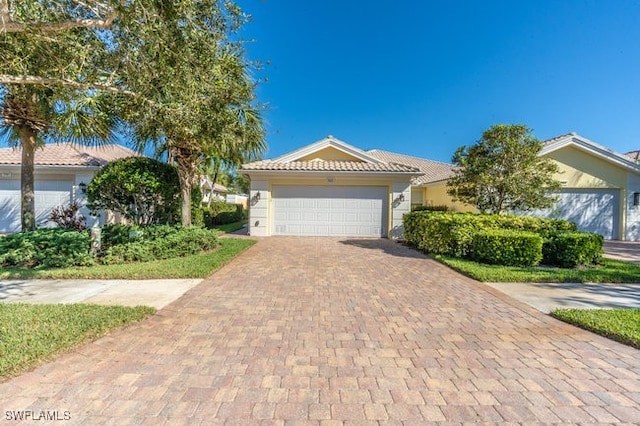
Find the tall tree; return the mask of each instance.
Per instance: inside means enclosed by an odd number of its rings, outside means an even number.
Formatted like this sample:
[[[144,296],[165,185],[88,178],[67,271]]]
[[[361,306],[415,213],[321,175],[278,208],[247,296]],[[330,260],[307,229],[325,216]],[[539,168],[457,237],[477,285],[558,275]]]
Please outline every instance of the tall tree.
[[[21,226],[23,231],[35,229],[34,180],[34,161],[36,149],[48,140],[95,141],[109,140],[118,118],[104,113],[105,99],[101,93],[91,90],[82,82],[96,77],[89,74],[100,63],[95,53],[100,51],[101,42],[89,31],[83,31],[79,29],[105,25],[105,21],[97,18],[95,12],[81,6],[72,9],[71,1],[60,2],[56,8],[37,1],[12,2],[8,0],[0,0],[0,50],[2,58],[0,65],[0,132],[7,137],[11,145],[22,147],[21,178]]]
[[[531,129],[523,125],[509,125],[501,124],[492,126],[482,134],[482,138],[474,145],[459,147],[453,157],[453,163],[457,166],[454,174],[447,183],[448,193],[457,201],[476,206],[481,212],[498,214],[510,211],[525,211],[534,209],[551,207],[556,199],[551,193],[561,188],[560,182],[554,179],[554,173],[558,172],[558,166],[549,159],[539,156],[543,144],[532,135]]]
[[[15,87],[41,89],[62,93],[61,98],[77,99],[78,94],[107,97],[116,103],[111,103],[111,115],[128,120],[130,134],[134,136],[141,149],[148,144],[165,145],[178,166],[183,200],[182,224],[190,224],[190,194],[199,162],[210,153],[227,153],[230,146],[242,150],[263,149],[263,131],[254,92],[255,84],[249,77],[248,70],[252,65],[246,61],[236,32],[248,18],[232,1],[208,0],[178,0],[174,1],[140,0],[125,2],[118,0],[36,0],[18,1],[0,0],[0,29],[11,42],[11,48],[0,44],[0,51],[10,51],[16,67],[3,66],[0,81],[6,94],[15,92]],[[61,53],[53,58],[43,55],[29,55],[19,50],[20,46],[38,46],[43,49],[49,47],[48,43],[59,47]],[[33,124],[47,123],[48,119],[33,115],[41,120]],[[49,105],[57,106],[59,101],[50,101]],[[20,61],[29,66],[20,69]]]
[[[131,134],[142,146],[152,143],[165,149],[177,166],[182,191],[182,222],[185,226],[191,223],[191,189],[198,174],[199,165],[207,158],[216,157],[229,161],[241,153],[261,152],[264,148],[264,133],[254,92],[255,83],[249,76],[250,63],[245,60],[242,44],[231,39],[247,17],[230,1],[221,6],[216,0],[192,1],[185,0],[180,2],[159,2],[151,15],[165,29],[159,36],[156,31],[140,30],[131,40],[128,33],[116,36],[124,53],[118,55],[124,60],[122,68],[131,67],[130,71],[125,72],[127,88],[142,96],[147,104],[128,109],[136,112],[131,118]],[[169,68],[171,72],[159,73],[157,68]]]

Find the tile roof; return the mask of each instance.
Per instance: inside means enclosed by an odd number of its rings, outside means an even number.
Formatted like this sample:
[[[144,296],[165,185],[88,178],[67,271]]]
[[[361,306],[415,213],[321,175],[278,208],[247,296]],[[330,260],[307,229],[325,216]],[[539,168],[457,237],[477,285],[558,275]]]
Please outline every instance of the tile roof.
[[[415,185],[423,184],[445,180],[452,176],[454,172],[454,166],[450,164],[436,161],[430,160],[375,149],[366,152],[370,155],[382,161],[404,164],[419,169],[424,175],[415,177],[412,182]]]
[[[635,150],[637,151],[633,151],[625,153],[624,155],[634,161],[639,162],[640,162],[640,150]]]
[[[91,147],[68,143],[63,143],[59,144],[48,144],[36,150],[35,155],[35,165],[42,165],[67,166],[99,166],[101,167],[114,160],[134,156],[140,156],[141,154],[117,144],[107,144],[100,146]],[[21,164],[21,157],[22,151],[20,147],[17,148],[0,148],[0,164],[10,164],[14,165]]]
[[[577,136],[578,135],[574,132],[572,132],[565,134],[561,135],[542,141],[543,145],[546,145],[556,141],[562,139],[573,136]]]
[[[351,161],[301,161],[281,162],[269,160],[262,160],[243,165],[243,170],[251,171],[252,170],[275,171],[322,171],[345,172],[384,172],[407,173],[413,173],[420,174],[420,169],[409,165],[392,163],[374,163]]]

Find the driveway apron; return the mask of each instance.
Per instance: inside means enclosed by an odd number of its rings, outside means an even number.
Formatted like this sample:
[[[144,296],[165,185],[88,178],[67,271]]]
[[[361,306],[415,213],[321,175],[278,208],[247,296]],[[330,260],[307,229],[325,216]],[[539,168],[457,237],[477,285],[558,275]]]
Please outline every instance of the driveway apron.
[[[478,282],[466,278],[408,248],[388,240],[272,237],[260,241],[255,246],[149,319],[90,343],[30,372],[0,384],[0,415],[23,410],[68,412],[71,424],[420,424],[431,422],[602,423],[634,423],[640,420],[640,351],[559,322]]]

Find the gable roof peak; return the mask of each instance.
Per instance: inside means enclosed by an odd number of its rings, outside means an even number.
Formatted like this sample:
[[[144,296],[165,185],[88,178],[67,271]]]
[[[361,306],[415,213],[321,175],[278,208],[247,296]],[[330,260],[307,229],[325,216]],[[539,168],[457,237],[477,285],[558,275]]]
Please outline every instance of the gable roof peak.
[[[543,148],[538,155],[542,156],[571,145],[579,149],[590,153],[609,162],[616,164],[637,173],[640,172],[640,166],[629,157],[597,143],[573,132],[563,135],[544,141]]]
[[[331,135],[328,136],[320,140],[274,159],[273,161],[282,162],[288,162],[295,161],[306,156],[319,151],[328,147],[332,147],[350,155],[362,161],[372,163],[380,163],[380,161],[359,148],[351,145]]]

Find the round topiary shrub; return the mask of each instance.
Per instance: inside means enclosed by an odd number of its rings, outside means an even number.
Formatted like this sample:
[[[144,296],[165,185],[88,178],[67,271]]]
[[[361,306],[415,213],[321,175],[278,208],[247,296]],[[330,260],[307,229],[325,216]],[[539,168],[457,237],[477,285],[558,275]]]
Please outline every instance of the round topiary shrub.
[[[176,167],[147,157],[130,157],[111,162],[98,172],[87,187],[87,194],[88,206],[92,211],[103,210],[109,210],[121,214],[135,225],[166,224],[177,223],[180,219],[180,185]]]

